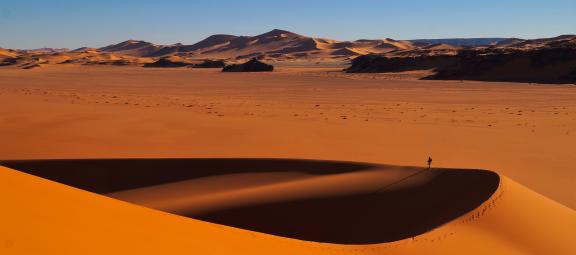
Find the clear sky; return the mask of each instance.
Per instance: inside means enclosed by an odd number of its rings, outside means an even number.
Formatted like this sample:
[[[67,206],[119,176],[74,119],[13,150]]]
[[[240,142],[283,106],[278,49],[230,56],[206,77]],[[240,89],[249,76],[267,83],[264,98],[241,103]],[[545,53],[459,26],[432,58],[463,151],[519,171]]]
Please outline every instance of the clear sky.
[[[288,30],[305,35],[343,40],[386,38],[403,39],[468,37],[514,37],[527,38],[550,37],[562,34],[576,34],[576,0],[411,0],[289,0],[285,1],[263,0],[220,0],[214,1],[142,0],[0,0],[0,48],[21,48],[58,47],[77,48],[83,46],[100,47],[130,39],[139,39],[161,44],[183,43],[192,44],[212,34],[256,35],[277,28]]]

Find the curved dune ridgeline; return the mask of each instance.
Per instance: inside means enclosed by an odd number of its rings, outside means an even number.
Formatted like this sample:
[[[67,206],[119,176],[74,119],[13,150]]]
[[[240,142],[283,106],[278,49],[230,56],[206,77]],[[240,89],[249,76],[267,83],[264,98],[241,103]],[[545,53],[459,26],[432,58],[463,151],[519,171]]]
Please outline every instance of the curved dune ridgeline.
[[[433,254],[573,254],[572,238],[575,234],[576,214],[571,210],[492,172],[479,170],[428,169],[345,162],[294,160],[241,159],[163,159],[159,160],[83,160],[1,161],[0,168],[0,198],[4,205],[0,213],[0,254],[173,254],[185,252],[204,254]],[[132,202],[128,203],[64,185],[31,175],[25,172],[72,185],[97,190],[103,194]],[[184,217],[139,206],[134,203],[184,215],[188,212],[192,218]],[[158,203],[168,198],[174,198],[166,204]],[[212,224],[195,218],[217,222]],[[213,204],[229,204],[220,207]]]
[[[0,161],[0,165],[10,167],[34,175],[71,186],[97,193],[107,193],[199,178],[218,175],[263,172],[285,172],[296,171],[311,174],[333,174],[373,168],[373,164],[347,163],[325,161],[268,159],[207,159],[97,159],[75,160],[26,160]]]
[[[76,187],[153,208],[220,224],[296,239],[329,243],[352,244],[364,244],[390,242],[422,234],[450,221],[476,208],[489,198],[498,189],[499,175],[488,171],[474,170],[423,169],[359,163],[303,160],[272,159],[127,159],[123,160],[58,160],[36,161],[4,161],[4,165],[28,173]]]
[[[256,205],[204,214],[196,218],[216,223],[298,239],[329,243],[352,244],[371,244],[395,241],[422,234],[453,220],[477,207],[489,198],[498,187],[499,177],[493,172],[470,170],[436,170],[440,172],[428,177],[417,185],[406,187],[395,187],[395,185],[402,186],[402,181],[375,193],[343,195],[343,196]],[[346,189],[345,184],[341,189]]]

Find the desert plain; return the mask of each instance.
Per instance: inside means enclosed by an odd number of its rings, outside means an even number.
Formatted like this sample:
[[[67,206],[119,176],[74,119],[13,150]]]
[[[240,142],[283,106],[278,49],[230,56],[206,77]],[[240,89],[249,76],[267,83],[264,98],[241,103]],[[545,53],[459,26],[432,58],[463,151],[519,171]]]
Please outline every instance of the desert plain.
[[[27,70],[12,69],[0,70],[0,127],[3,143],[0,154],[5,159],[180,157],[300,158],[373,162],[400,165],[425,166],[428,155],[433,157],[433,166],[487,169],[499,172],[570,208],[576,208],[576,166],[574,155],[576,140],[576,87],[570,84],[560,85],[467,81],[425,81],[415,79],[419,74],[343,74],[335,67],[281,67],[274,73],[222,73],[217,70],[177,69],[144,69],[136,67],[79,67],[75,66]]]
[[[576,169],[574,149],[576,142],[576,87],[571,84],[539,84],[473,81],[445,81],[419,80],[428,73],[423,71],[377,74],[349,74],[341,72],[343,66],[306,63],[298,65],[278,65],[271,73],[222,73],[219,69],[160,68],[60,65],[27,70],[7,68],[0,70],[0,131],[2,135],[1,158],[7,160],[58,159],[182,158],[268,158],[333,160],[391,165],[415,166],[402,168],[384,166],[355,173],[338,173],[324,178],[307,176],[302,170],[261,176],[257,173],[216,177],[195,182],[196,190],[186,190],[186,181],[125,190],[99,189],[105,197],[2,168],[3,192],[18,193],[4,198],[14,209],[3,212],[3,218],[23,219],[6,224],[17,240],[5,239],[4,249],[19,254],[29,254],[43,250],[49,253],[84,251],[91,255],[113,249],[118,253],[138,251],[142,254],[178,252],[188,249],[207,254],[264,254],[271,251],[281,254],[453,254],[475,247],[469,254],[487,254],[498,251],[504,254],[573,254],[570,240],[574,233],[576,200]],[[170,214],[166,212],[187,216],[244,201],[283,201],[323,193],[341,196],[362,193],[416,172],[425,174],[408,186],[417,187],[436,177],[424,167],[429,156],[433,158],[432,168],[488,169],[502,176],[496,183],[479,178],[464,184],[478,201],[461,216],[437,223],[430,231],[410,238],[414,233],[393,232],[399,236],[388,239],[377,235],[366,241],[341,236],[327,239],[306,238],[317,235],[327,238],[327,233],[278,237],[274,233],[220,225]],[[455,204],[467,200],[447,197],[463,192],[460,187],[442,196]],[[283,220],[267,221],[265,214],[258,216],[263,229]],[[104,243],[98,248],[84,250],[92,240]],[[215,194],[210,197],[193,197],[207,190]],[[361,219],[363,214],[351,209],[349,216]],[[218,214],[203,218],[218,224]],[[430,197],[416,198],[411,202],[424,203]],[[38,208],[49,208],[39,216],[34,213]],[[421,214],[433,215],[433,209],[433,205]],[[299,204],[303,208],[315,209],[314,204]],[[259,208],[277,214],[273,208]],[[241,192],[224,193],[236,188]]]

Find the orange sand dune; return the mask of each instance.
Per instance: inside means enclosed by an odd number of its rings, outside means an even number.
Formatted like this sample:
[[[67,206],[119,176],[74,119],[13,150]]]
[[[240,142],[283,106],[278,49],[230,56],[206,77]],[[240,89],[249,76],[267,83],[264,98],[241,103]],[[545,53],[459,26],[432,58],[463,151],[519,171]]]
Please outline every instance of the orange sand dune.
[[[11,50],[0,48],[0,59],[3,58],[10,58],[15,57],[19,54],[16,52]]]
[[[0,253],[6,254],[142,254],[179,253],[183,251],[206,254],[310,254],[547,254],[573,254],[575,250],[571,239],[576,233],[576,213],[569,209],[539,195],[504,177],[500,178],[499,184],[472,211],[465,213],[434,229],[414,237],[391,242],[348,245],[299,240],[219,225],[149,209],[77,189],[0,166],[0,198],[5,206],[0,212],[3,227],[0,231]],[[474,176],[474,171],[467,170],[454,175],[454,179],[427,192],[418,192],[433,197],[433,190],[442,189],[465,180],[467,176]],[[328,164],[318,169],[337,169],[330,174],[340,174],[344,171],[363,171],[367,165],[363,164],[351,168]],[[432,187],[429,181],[424,180],[405,186],[401,185],[399,190],[404,192],[421,187]],[[455,187],[449,195],[469,189],[476,191],[488,182],[475,180],[478,185]],[[310,173],[319,173],[311,164],[287,167],[283,170],[309,169]],[[60,173],[82,171],[77,160],[73,168],[63,168]],[[419,210],[415,214],[425,218],[435,211]],[[176,175],[161,173],[167,170],[155,169],[164,176],[182,176],[182,170],[175,170]],[[242,163],[237,170],[248,171],[249,167],[251,163]],[[45,173],[53,174],[54,166],[64,166],[56,161]],[[378,194],[401,194],[385,189],[379,189]],[[450,176],[459,170],[444,170],[443,176]],[[353,220],[356,215],[349,219],[343,217],[339,223],[345,227],[348,220]],[[281,166],[290,161],[266,161]],[[77,175],[81,184],[87,175]],[[37,163],[30,171],[40,172]],[[5,162],[22,168],[21,163]],[[395,221],[382,215],[381,220]],[[257,222],[266,218],[251,218]],[[98,166],[93,162],[84,166]],[[460,203],[457,199],[447,203]],[[159,161],[169,166],[169,161]],[[115,176],[125,178],[124,173]],[[144,173],[153,172],[144,168]],[[333,215],[342,215],[337,210]],[[337,197],[345,200],[346,195]],[[114,174],[110,182],[114,184]],[[223,161],[215,159],[216,164]],[[339,225],[331,226],[337,230]],[[320,170],[325,174],[329,170]],[[143,180],[134,179],[137,183]]]
[[[260,56],[276,61],[299,60],[324,60],[337,59],[341,61],[349,57],[362,54],[377,53],[384,53],[396,50],[405,50],[414,48],[410,41],[398,41],[390,39],[378,40],[339,41],[328,39],[310,37],[278,29],[254,36],[213,35],[195,44],[189,45],[178,44],[162,46],[143,41],[130,40],[98,49],[104,52],[111,52],[138,57],[156,57],[167,56],[176,54],[198,59],[209,58],[229,59],[229,60],[250,58]]]

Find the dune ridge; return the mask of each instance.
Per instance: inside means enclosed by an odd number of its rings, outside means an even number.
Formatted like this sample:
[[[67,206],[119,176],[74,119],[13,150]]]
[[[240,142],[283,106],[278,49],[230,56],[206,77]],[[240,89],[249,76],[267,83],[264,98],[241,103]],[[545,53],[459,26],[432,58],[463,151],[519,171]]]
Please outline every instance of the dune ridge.
[[[0,232],[0,238],[4,243],[0,250],[12,254],[28,254],[41,251],[45,254],[71,254],[80,252],[84,254],[100,254],[112,250],[119,254],[126,252],[148,254],[168,253],[191,249],[195,251],[210,254],[267,254],[273,251],[278,254],[454,254],[462,253],[475,254],[573,254],[574,250],[570,240],[576,223],[574,211],[549,200],[504,177],[491,197],[474,210],[431,231],[415,237],[388,243],[365,245],[351,245],[331,244],[303,241],[263,234],[209,223],[156,211],[73,188],[0,166],[0,176],[3,181],[0,196],[9,209],[0,211],[1,219],[17,219],[4,222],[4,228]],[[546,238],[551,230],[556,234],[555,238]],[[99,242],[99,246],[91,246],[95,242]],[[225,242],[230,245],[217,245]],[[37,213],[41,207],[43,213]],[[63,235],[67,241],[62,242]],[[67,233],[83,233],[73,235]],[[92,220],[86,221],[86,216]]]
[[[122,186],[122,190],[111,193],[99,193],[115,198],[156,209],[212,222],[275,235],[310,241],[346,244],[368,244],[394,241],[424,233],[454,219],[478,206],[491,196],[498,186],[499,180],[497,175],[488,171],[470,170],[431,169],[412,167],[404,167],[348,162],[283,159],[212,159],[152,159],[92,160],[6,161],[0,163],[22,171],[77,187],[88,187],[92,190],[117,189]]]
[[[0,50],[0,66],[17,67],[23,69],[32,69],[60,64],[162,67],[186,67],[207,60],[225,61],[230,64],[241,63],[253,58],[274,63],[296,63],[312,65],[346,65],[352,62],[352,68],[348,68],[348,72],[389,72],[387,68],[381,68],[382,63],[377,63],[371,69],[356,68],[355,63],[371,58],[392,59],[392,65],[403,62],[401,71],[421,70],[420,65],[415,68],[413,62],[426,62],[433,57],[458,59],[465,55],[469,60],[444,70],[444,64],[428,66],[427,70],[437,74],[429,76],[438,79],[457,79],[526,82],[557,83],[574,82],[573,54],[565,53],[562,59],[569,63],[551,67],[546,59],[542,60],[543,50],[550,48],[556,50],[566,49],[573,50],[576,44],[576,35],[568,35],[530,40],[511,38],[432,39],[428,40],[363,39],[352,41],[341,41],[307,36],[280,29],[275,29],[257,36],[239,36],[223,34],[212,35],[194,44],[187,45],[179,43],[168,45],[162,45],[140,40],[130,40],[98,48],[80,48],[75,50],[59,49],[21,50]],[[537,60],[528,64],[512,62],[510,66],[500,63],[521,55],[526,55]],[[172,58],[180,59],[177,63],[153,65],[157,62]],[[522,74],[538,73],[533,77],[523,79]],[[558,54],[554,53],[550,58],[558,60]],[[559,73],[554,73],[554,68],[561,69]]]

